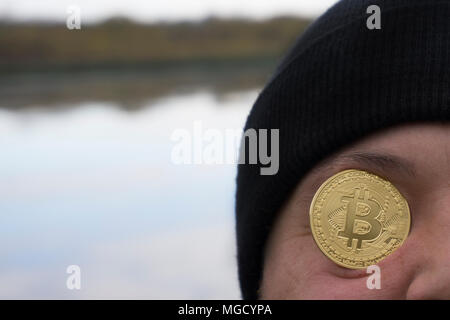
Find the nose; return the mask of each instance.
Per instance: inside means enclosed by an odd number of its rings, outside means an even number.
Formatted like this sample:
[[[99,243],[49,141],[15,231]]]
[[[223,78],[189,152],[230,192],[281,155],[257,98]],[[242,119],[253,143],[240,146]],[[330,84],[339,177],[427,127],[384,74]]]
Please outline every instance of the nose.
[[[406,299],[450,299],[450,188],[446,188],[436,193],[421,205],[418,211],[413,213],[413,219],[416,218],[410,235],[412,239],[417,244],[411,248],[417,247],[416,256],[414,252],[409,253],[413,258],[416,271],[407,291]]]

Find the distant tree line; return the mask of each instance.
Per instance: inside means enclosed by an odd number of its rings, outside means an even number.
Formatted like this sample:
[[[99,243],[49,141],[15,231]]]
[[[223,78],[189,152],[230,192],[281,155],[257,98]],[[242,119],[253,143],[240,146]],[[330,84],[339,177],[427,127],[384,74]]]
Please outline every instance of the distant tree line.
[[[273,62],[283,54],[301,32],[310,24],[310,20],[293,17],[280,17],[262,21],[255,21],[240,19],[225,19],[211,18],[197,22],[162,23],[154,24],[140,24],[119,17],[98,24],[84,25],[81,30],[68,30],[65,25],[37,23],[4,23],[0,24],[0,73],[32,70],[43,71],[55,69],[125,68],[134,67],[139,68],[147,66],[154,68],[168,68],[179,65],[197,64],[206,66],[223,63],[242,63]]]

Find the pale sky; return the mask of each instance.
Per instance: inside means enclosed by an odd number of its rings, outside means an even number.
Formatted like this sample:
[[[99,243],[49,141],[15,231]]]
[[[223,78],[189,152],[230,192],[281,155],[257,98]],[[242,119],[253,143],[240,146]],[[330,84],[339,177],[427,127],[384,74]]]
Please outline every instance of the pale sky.
[[[81,9],[82,19],[86,22],[99,21],[114,16],[126,16],[139,21],[152,22],[163,20],[169,21],[186,20],[197,20],[212,15],[224,17],[248,17],[258,19],[287,14],[294,15],[312,17],[318,16],[338,0],[206,0],[85,0],[0,0],[0,19],[5,17],[16,20],[42,20],[65,21],[67,16],[67,8],[71,5],[76,5]]]

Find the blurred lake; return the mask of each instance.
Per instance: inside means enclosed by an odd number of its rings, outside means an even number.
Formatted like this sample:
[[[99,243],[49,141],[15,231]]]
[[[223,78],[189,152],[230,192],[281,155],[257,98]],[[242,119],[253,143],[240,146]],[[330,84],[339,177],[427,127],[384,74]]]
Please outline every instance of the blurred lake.
[[[0,255],[0,298],[65,299],[239,299],[234,240],[234,198],[236,165],[176,165],[170,160],[174,143],[170,137],[176,129],[192,130],[193,124],[200,120],[205,129],[242,128],[248,113],[267,74],[267,69],[230,68],[226,66],[208,75],[208,68],[202,71],[179,69],[163,73],[124,70],[50,74],[42,73],[9,74],[0,78]],[[79,265],[81,269],[81,290],[68,290],[66,285],[68,265]]]
[[[234,201],[236,164],[176,165],[171,156],[177,142],[173,140],[173,134],[181,129],[195,136],[195,126],[200,123],[205,135],[210,128],[226,135],[227,130],[240,131],[260,89],[270,76],[280,58],[313,20],[296,16],[282,16],[259,20],[235,17],[223,18],[210,16],[199,20],[145,23],[119,17],[83,24],[80,30],[70,30],[62,21],[19,21],[0,19],[0,298],[69,299],[239,299],[234,232]],[[81,269],[81,290],[68,290],[66,268],[77,264]],[[209,144],[207,138],[203,137],[203,147]]]

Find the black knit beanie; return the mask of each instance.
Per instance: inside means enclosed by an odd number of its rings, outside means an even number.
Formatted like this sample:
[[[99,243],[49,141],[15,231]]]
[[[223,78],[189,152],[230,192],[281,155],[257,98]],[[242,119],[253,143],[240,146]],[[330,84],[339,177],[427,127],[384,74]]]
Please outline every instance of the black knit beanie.
[[[265,244],[277,213],[306,173],[321,160],[345,146],[375,131],[399,124],[423,121],[448,121],[450,117],[450,0],[342,0],[315,21],[297,41],[257,99],[246,122],[245,129],[279,129],[279,172],[275,175],[260,175],[261,164],[238,164],[236,204],[236,222],[239,277],[243,299],[257,299],[262,273]],[[377,5],[381,10],[381,29],[368,29],[366,20],[372,15],[366,11],[370,5]]]

